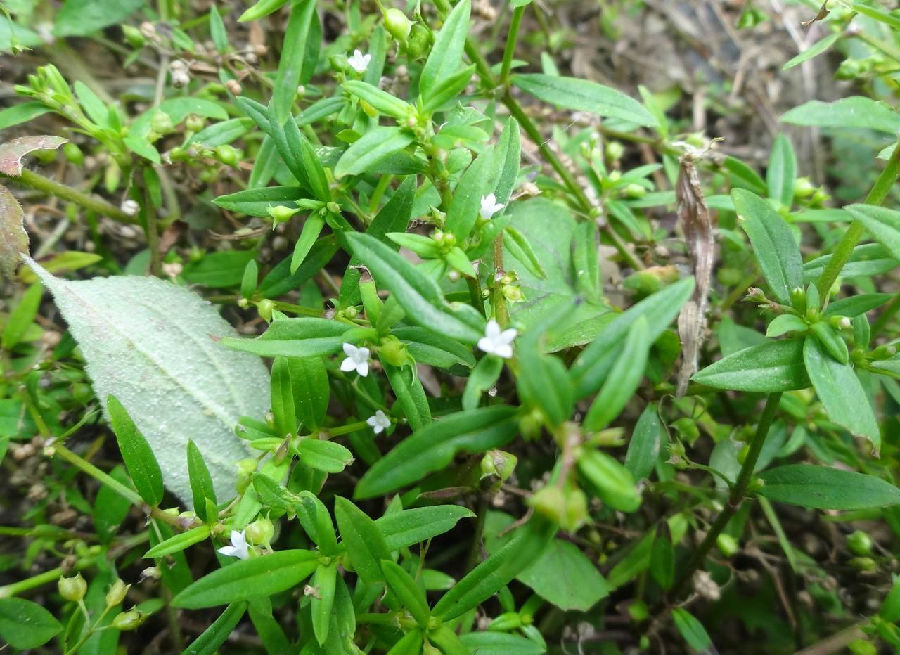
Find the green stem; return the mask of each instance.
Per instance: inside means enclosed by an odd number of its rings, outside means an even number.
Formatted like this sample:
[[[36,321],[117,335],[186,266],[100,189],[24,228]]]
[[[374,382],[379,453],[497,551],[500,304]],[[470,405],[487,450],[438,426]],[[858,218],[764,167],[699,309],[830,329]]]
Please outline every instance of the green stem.
[[[13,178],[30,187],[56,197],[73,202],[87,210],[102,214],[123,223],[135,224],[138,222],[136,218],[125,213],[118,208],[102,199],[96,198],[45,177],[28,169],[23,169],[21,175]]]
[[[143,196],[144,200],[142,208],[146,223],[146,234],[147,244],[150,254],[150,271],[152,275],[159,277],[163,276],[161,255],[159,245],[159,228],[157,214],[157,209],[154,203],[149,189],[146,184],[143,184]],[[137,176],[138,179],[145,180],[142,169]]]
[[[726,505],[717,517],[700,546],[694,550],[684,570],[673,588],[672,597],[677,597],[683,594],[687,586],[691,582],[694,572],[702,566],[709,552],[719,536],[740,507],[754,474],[754,470],[779,405],[781,391],[767,395],[765,406],[747,455],[742,463],[737,479],[732,487]]]
[[[522,19],[527,5],[522,5],[515,8],[513,12],[503,56],[500,77],[500,85],[506,87],[508,83],[517,38]]]
[[[143,501],[138,494],[110,476],[100,469],[60,444],[55,443],[46,447],[46,451],[53,456],[59,456],[74,466],[97,480],[119,494],[133,504],[138,505],[143,505]]]
[[[816,283],[819,295],[823,302],[827,301],[830,290],[844,266],[852,255],[854,249],[864,232],[864,225],[858,220],[854,220],[850,225],[835,248],[831,257]],[[864,202],[869,205],[880,205],[884,200],[897,179],[900,168],[900,140],[898,140],[891,157],[867,196]]]

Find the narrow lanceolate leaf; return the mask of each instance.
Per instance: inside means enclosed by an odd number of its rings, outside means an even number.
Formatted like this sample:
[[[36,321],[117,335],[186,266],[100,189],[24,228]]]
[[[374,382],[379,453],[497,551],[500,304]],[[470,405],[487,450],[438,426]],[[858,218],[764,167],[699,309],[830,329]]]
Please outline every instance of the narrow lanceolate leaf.
[[[803,62],[816,56],[829,49],[842,35],[840,32],[834,32],[819,40],[808,48],[791,59],[782,66],[782,70],[787,70]]]
[[[138,430],[125,409],[115,396],[109,395],[107,399],[107,413],[124,462],[140,496],[150,506],[157,506],[162,499],[164,492],[162,474],[153,452],[144,437]]]
[[[570,374],[576,386],[576,397],[581,398],[597,391],[601,386],[621,351],[621,347],[634,324],[641,316],[645,317],[649,328],[647,339],[651,342],[655,341],[677,315],[685,301],[689,298],[694,288],[694,278],[686,278],[654,294],[638,303],[614,319],[588,347],[579,356],[570,370]]]
[[[29,237],[23,226],[24,213],[18,201],[5,186],[0,185],[0,280],[4,276],[9,278],[13,276],[20,261],[21,254],[29,255]]]
[[[433,537],[444,533],[452,529],[461,518],[471,518],[476,515],[466,508],[453,505],[444,505],[439,506],[416,508],[390,513],[376,520],[375,523],[385,540],[387,546],[390,551],[395,551],[427,540]]]
[[[501,447],[510,441],[517,433],[516,408],[505,406],[494,406],[454,414],[437,420],[407,438],[369,469],[358,484],[355,493],[356,498],[369,498],[390,492],[420,479],[429,473],[446,467],[458,452],[478,453]]]
[[[210,528],[206,525],[202,525],[186,531],[178,533],[154,546],[144,554],[144,558],[158,558],[180,552],[191,546],[204,540],[210,536]]]
[[[446,217],[445,226],[446,231],[454,234],[458,242],[462,242],[471,232],[478,217],[481,198],[484,193],[484,178],[488,162],[488,156],[484,154],[475,159],[459,180],[452,196]]]
[[[723,358],[695,374],[692,379],[696,382],[715,388],[767,393],[807,388],[810,384],[803,363],[803,343],[797,339],[787,341],[772,341],[744,349]]]
[[[855,435],[865,437],[870,440],[876,449],[880,448],[880,431],[870,402],[854,370],[849,364],[839,362],[827,354],[818,340],[810,336],[804,340],[803,357],[807,373],[830,419],[848,430]]]
[[[448,337],[474,344],[483,334],[484,318],[454,310],[444,301],[442,292],[434,280],[421,272],[405,258],[371,235],[355,233],[346,236],[354,255],[369,269],[379,287],[390,291],[413,322],[441,333]]]
[[[554,524],[539,518],[533,518],[530,522],[518,530],[515,537],[506,545],[482,562],[448,591],[434,607],[431,614],[448,621],[465,613],[493,595],[520,573],[538,560],[557,530]]]
[[[436,37],[430,53],[423,67],[419,80],[419,91],[425,101],[429,100],[435,87],[455,73],[459,67],[461,61],[469,24],[470,6],[470,0],[462,0],[453,9],[446,18],[440,31]]]
[[[544,101],[557,106],[578,111],[586,111],[602,117],[614,118],[643,126],[655,127],[658,123],[651,113],[640,103],[629,96],[615,89],[587,80],[567,77],[538,74],[519,74],[512,77],[513,84],[530,94]]]
[[[183,655],[213,655],[226,640],[242,618],[247,608],[247,601],[239,601],[230,604],[203,633],[202,633],[183,651]]]
[[[346,175],[353,175],[363,173],[380,160],[408,146],[413,140],[413,135],[409,132],[398,127],[375,127],[355,142],[342,154],[335,167],[334,172],[335,176],[339,178]]]
[[[889,249],[900,260],[900,212],[882,207],[866,205],[851,205],[844,208],[853,215],[853,217],[861,222],[877,241]]]
[[[648,338],[649,328],[645,317],[639,317],[630,330],[620,354],[604,384],[591,406],[584,420],[584,428],[591,431],[598,431],[606,427],[621,411],[632,396],[642,380],[652,342]]]
[[[319,554],[313,551],[298,549],[282,551],[245,560],[239,560],[213,572],[189,585],[173,599],[173,606],[190,609],[195,609],[220,605],[261,596],[269,596],[291,588],[312,574],[318,564]]]
[[[624,464],[637,481],[648,476],[659,457],[663,435],[662,427],[656,404],[649,404],[642,413],[635,426],[630,440]]]
[[[349,500],[342,497],[335,497],[335,517],[349,557],[355,571],[363,581],[369,583],[383,580],[380,562],[390,557],[390,553],[380,531],[373,520]]]
[[[353,326],[337,321],[315,318],[307,318],[285,319],[274,319],[264,334],[255,339],[228,337],[222,339],[221,344],[229,348],[264,356],[310,357],[331,354],[339,351],[344,340],[342,335]]]
[[[235,330],[222,319],[214,308],[190,291],[155,278],[114,277],[75,282],[55,278],[31,261],[30,265],[52,293],[84,355],[96,395],[103,400],[114,394],[151,447],[167,487],[190,506],[192,495],[184,457],[188,440],[193,438],[211,473],[217,498],[228,499],[234,496],[237,470],[234,463],[248,455],[241,440],[233,432],[239,416],[262,416],[269,407],[268,373],[259,358],[227,350],[209,338],[235,334]]]
[[[783,218],[765,201],[751,192],[741,189],[734,189],[732,193],[735,209],[743,220],[741,225],[749,238],[761,270],[777,300],[783,304],[790,305],[790,291],[803,285],[803,267],[800,252],[793,235]]]
[[[852,96],[829,103],[818,101],[811,101],[794,108],[782,115],[780,121],[799,125],[818,127],[872,129],[895,137],[900,129],[900,115],[887,104],[861,96]]]
[[[700,621],[686,610],[679,607],[673,610],[672,617],[676,627],[689,646],[696,652],[705,653],[710,651],[712,644],[710,637]]]
[[[371,84],[357,80],[351,80],[343,83],[343,88],[348,92],[366,102],[381,113],[399,120],[403,120],[415,114],[415,110],[410,104]]]
[[[187,463],[193,502],[197,514],[200,519],[206,521],[213,521],[218,517],[208,515],[207,508],[207,500],[214,509],[216,502],[216,497],[211,476],[200,451],[193,440],[189,440],[187,447]]]
[[[293,3],[284,38],[284,46],[281,53],[272,99],[272,111],[277,124],[283,124],[291,115],[291,111],[302,71],[304,55],[316,5],[315,0],[301,0]]]
[[[855,472],[821,466],[803,465],[788,465],[764,471],[759,477],[764,482],[758,493],[771,500],[817,509],[853,510],[871,508],[885,508],[900,504],[900,489],[880,478]]]
[[[796,157],[790,141],[785,135],[780,133],[773,144],[772,150],[766,173],[767,184],[770,198],[777,199],[783,206],[790,207],[792,203],[794,192],[794,182],[796,175]]]
[[[387,584],[400,601],[402,606],[407,609],[420,626],[426,629],[430,616],[430,611],[423,591],[416,583],[406,570],[391,560],[383,560],[380,565]]]

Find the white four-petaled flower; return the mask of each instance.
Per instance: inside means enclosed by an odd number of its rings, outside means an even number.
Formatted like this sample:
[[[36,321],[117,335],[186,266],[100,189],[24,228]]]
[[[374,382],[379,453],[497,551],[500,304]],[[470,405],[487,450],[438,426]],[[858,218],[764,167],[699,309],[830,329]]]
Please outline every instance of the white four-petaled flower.
[[[365,73],[371,59],[371,54],[363,54],[359,49],[355,49],[352,56],[349,56],[347,60],[349,65],[356,71],[359,73]]]
[[[388,428],[391,424],[390,419],[386,416],[382,410],[377,410],[374,415],[366,419],[366,423],[371,427],[376,435]]]
[[[342,362],[340,367],[341,371],[347,372],[355,370],[360,375],[364,377],[368,375],[370,350],[365,347],[357,347],[348,343],[343,343],[343,351],[347,356]]]
[[[482,196],[480,203],[480,218],[484,220],[490,220],[493,216],[495,214],[504,208],[505,204],[498,203],[494,193],[490,193],[486,196]]]
[[[233,530],[231,533],[230,544],[219,548],[218,552],[226,556],[233,556],[243,560],[249,558],[248,546],[244,531],[239,531]]]
[[[513,354],[513,350],[512,343],[517,334],[517,330],[512,328],[501,331],[500,326],[495,320],[491,319],[487,324],[485,332],[485,336],[478,341],[478,348],[487,353],[496,355],[503,358],[511,358]]]

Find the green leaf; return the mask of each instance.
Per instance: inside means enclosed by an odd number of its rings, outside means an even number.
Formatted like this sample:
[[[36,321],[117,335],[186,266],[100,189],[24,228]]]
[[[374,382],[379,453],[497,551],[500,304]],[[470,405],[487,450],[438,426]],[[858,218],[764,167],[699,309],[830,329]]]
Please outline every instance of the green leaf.
[[[695,374],[692,379],[696,382],[715,388],[767,393],[808,388],[810,384],[803,363],[803,346],[800,340],[789,340],[785,341],[771,341],[744,349],[723,358]]]
[[[425,327],[395,327],[390,333],[401,341],[416,362],[441,368],[449,368],[457,364],[469,367],[475,366],[475,360],[471,350],[461,344],[435,332]]]
[[[651,342],[655,341],[677,315],[685,301],[690,297],[694,287],[694,278],[686,278],[661,290],[638,303],[617,317],[605,327],[599,335],[579,356],[570,370],[570,374],[576,386],[576,397],[580,398],[596,392],[600,388],[614,364],[629,333],[638,318],[645,317],[649,330],[646,339]]]
[[[415,108],[410,104],[371,84],[356,80],[351,80],[343,83],[343,88],[348,92],[366,102],[379,112],[385,115],[390,116],[400,121],[404,121],[415,114]]]
[[[879,243],[869,243],[856,246],[848,261],[844,265],[840,273],[844,278],[867,277],[877,275],[893,270],[897,267],[897,253]],[[821,277],[822,272],[832,258],[832,254],[827,254],[806,262],[803,268],[804,282],[811,282]]]
[[[827,50],[842,36],[842,32],[833,32],[820,39],[810,46],[792,58],[782,66],[782,71],[787,70],[808,60]]]
[[[527,524],[516,531],[515,535],[504,547],[492,554],[451,588],[432,609],[432,614],[444,621],[449,621],[469,611],[494,594],[530,565],[537,561],[547,547],[556,531],[556,525],[538,518],[532,518]]]
[[[247,601],[237,601],[229,604],[210,626],[205,630],[183,651],[183,655],[213,655],[228,638],[243,616],[247,608]]]
[[[637,541],[627,546],[627,553],[613,568],[607,576],[607,581],[612,589],[616,589],[631,581],[648,568],[650,564],[653,544],[656,536],[655,529],[652,529]]]
[[[311,432],[321,427],[328,408],[330,392],[327,374],[327,370],[321,357],[302,358],[290,357],[288,361],[296,415],[302,425]]]
[[[831,302],[822,314],[825,316],[841,316],[854,317],[862,315],[890,301],[894,296],[888,293],[874,293],[870,294],[862,294],[851,296]]]
[[[187,464],[190,484],[195,511],[200,519],[204,521],[214,521],[219,517],[207,515],[207,500],[211,503],[214,508],[217,503],[213,481],[202,455],[193,440],[189,440],[187,446]]]
[[[439,110],[459,96],[468,84],[476,70],[476,65],[470,65],[438,82],[431,91],[423,106],[424,111],[429,115],[434,112]]]
[[[292,436],[296,433],[297,423],[290,371],[290,365],[286,357],[275,357],[271,371],[271,407],[276,430],[279,437]]]
[[[305,318],[276,318],[270,325],[266,332],[254,339],[227,337],[221,340],[222,345],[234,349],[266,356],[281,356],[306,358],[339,352],[344,341],[343,335],[353,326],[341,322],[325,319]]]
[[[511,226],[507,226],[503,232],[503,245],[515,258],[523,263],[531,274],[538,278],[545,279],[547,274],[530,244],[525,236],[520,232]]]
[[[21,254],[29,253],[29,237],[23,226],[24,214],[21,206],[15,196],[4,186],[0,184],[0,281],[5,277],[12,278],[20,262]]]
[[[137,491],[143,500],[150,506],[157,506],[162,500],[164,493],[162,473],[151,448],[132,420],[127,411],[114,395],[108,395],[106,402],[109,421],[117,440],[122,457]]]
[[[219,196],[212,201],[216,204],[226,210],[263,218],[269,218],[269,208],[276,206],[283,205],[291,207],[295,206],[295,201],[305,197],[305,191],[297,186],[273,186],[275,187],[252,188],[230,194]]]
[[[399,127],[374,127],[368,131],[342,154],[334,169],[335,177],[340,178],[346,175],[357,175],[365,172],[374,166],[377,162],[391,154],[406,148],[415,139],[411,133]]]
[[[591,81],[577,78],[536,74],[519,74],[512,76],[511,80],[514,85],[539,99],[562,108],[588,112],[603,117],[614,118],[641,126],[656,127],[657,122],[653,115],[639,102],[617,90]]]
[[[271,601],[267,598],[257,598],[249,601],[248,610],[249,617],[267,652],[272,655],[290,652],[291,644],[284,632],[279,621],[274,617]]]
[[[844,208],[856,219],[859,220],[878,242],[894,253],[896,258],[900,260],[900,212],[886,208],[867,205],[851,205]]]
[[[403,568],[391,560],[382,560],[381,567],[385,581],[400,602],[402,607],[414,618],[420,627],[427,629],[430,617],[430,612],[424,592]]]
[[[24,650],[36,648],[44,644],[61,631],[62,626],[47,609],[33,602],[22,598],[9,597],[0,599],[0,637],[16,650]]]
[[[495,150],[495,165],[498,169],[494,189],[496,199],[499,204],[507,204],[517,181],[521,158],[521,137],[519,124],[514,118],[508,118]]]
[[[730,156],[725,159],[724,166],[728,172],[733,187],[744,188],[758,195],[765,195],[768,191],[768,187],[766,183],[758,174],[755,170],[742,161]]]
[[[784,134],[779,134],[773,144],[767,169],[766,176],[769,198],[778,200],[782,206],[790,207],[792,203],[794,194],[794,184],[797,169],[796,156],[790,141]]]
[[[500,357],[484,356],[472,369],[467,380],[462,396],[462,409],[467,410],[472,410],[478,407],[481,399],[481,395],[495,384],[503,369],[503,361]]]
[[[19,124],[27,122],[52,110],[42,102],[38,101],[28,101],[11,106],[0,111],[0,131]],[[1,47],[0,50],[6,49]]]
[[[480,655],[543,655],[546,651],[545,647],[533,640],[514,634],[487,630],[489,631],[470,632],[460,636],[461,642],[473,653]]]
[[[751,192],[741,189],[731,191],[736,211],[742,219],[741,226],[748,235],[759,265],[777,300],[784,305],[791,305],[790,291],[802,286],[803,280],[801,255],[792,233],[786,222],[768,203]]]
[[[66,0],[56,14],[53,29],[53,33],[55,37],[84,36],[110,25],[124,22],[125,18],[143,5],[142,0]]]
[[[483,154],[476,158],[462,175],[453,192],[446,216],[445,229],[456,237],[457,242],[463,242],[470,234],[479,216],[480,202],[483,195],[484,185],[484,178],[488,162],[488,155]]]
[[[343,471],[345,467],[353,462],[353,455],[347,448],[335,442],[321,440],[313,438],[306,438],[301,440],[298,449],[300,459],[310,467],[330,473],[337,473]]]
[[[461,311],[462,307],[453,310],[443,299],[442,291],[434,280],[421,272],[401,255],[369,234],[352,233],[346,236],[354,255],[368,267],[379,287],[389,290],[406,312],[411,321],[455,339],[470,343],[476,342],[483,335],[484,318],[469,306],[470,313]]]
[[[810,101],[792,109],[780,117],[782,122],[815,127],[872,129],[895,137],[900,129],[900,114],[886,104],[872,99],[860,96],[853,96],[840,99],[829,104],[819,101]]]
[[[663,429],[658,414],[658,406],[654,403],[650,403],[644,410],[635,425],[627,450],[624,465],[632,474],[636,480],[644,479],[649,475],[659,457],[663,435]]]
[[[610,587],[591,561],[575,544],[559,539],[553,539],[535,562],[516,576],[516,579],[532,588],[538,595],[564,611],[587,611],[610,593]]]
[[[184,532],[178,533],[171,537],[162,541],[148,550],[144,555],[145,559],[164,557],[176,553],[180,552],[195,544],[205,540],[210,534],[210,527],[207,525],[202,525]]]
[[[188,142],[188,144],[198,144],[210,148],[214,148],[220,145],[229,144],[246,134],[252,127],[253,123],[251,119],[242,117],[214,123],[193,135]]]
[[[382,366],[389,381],[393,392],[412,430],[419,430],[431,422],[431,414],[426,395],[414,364],[408,364],[401,367],[394,366],[382,361]]]
[[[407,438],[372,466],[358,483],[355,492],[356,498],[369,498],[390,492],[420,479],[429,473],[443,468],[450,464],[458,452],[479,453],[505,445],[517,434],[518,426],[514,418],[517,412],[515,407],[493,406],[467,411],[459,412],[437,420]]]
[[[292,3],[290,15],[286,29],[273,91],[272,104],[272,113],[276,123],[281,125],[291,117],[293,105],[303,68],[306,45],[315,12],[316,0],[297,0]]]
[[[606,427],[622,410],[633,395],[643,378],[652,342],[649,338],[649,328],[646,318],[642,316],[637,318],[626,336],[621,353],[617,358],[607,378],[584,418],[584,429],[591,431],[599,431]]]
[[[210,253],[197,262],[189,263],[184,270],[184,277],[187,282],[212,288],[227,288],[234,287],[240,284],[243,278],[243,273],[248,263],[254,260],[256,253],[251,250],[230,250]]]
[[[210,7],[209,16],[209,21],[210,37],[218,53],[223,54],[227,52],[228,48],[228,38],[225,26],[219,13],[215,5]]]
[[[650,564],[649,569],[652,577],[663,590],[670,590],[674,582],[675,564],[673,545],[667,536],[663,535],[658,535],[653,544],[651,551]]]
[[[349,500],[337,495],[335,499],[335,515],[343,542],[346,546],[348,555],[355,571],[363,582],[369,583],[380,582],[383,578],[380,562],[390,558],[390,553],[381,532],[373,520]]]
[[[769,324],[766,331],[766,337],[773,338],[780,336],[789,332],[804,332],[809,329],[809,325],[801,318],[794,314],[782,314],[775,317]]]
[[[676,627],[689,646],[694,650],[703,653],[709,652],[712,646],[711,640],[705,629],[698,619],[697,619],[686,610],[680,607],[677,607],[672,610],[672,617]]]
[[[884,508],[900,504],[900,489],[877,477],[840,469],[800,464],[778,467],[761,473],[759,477],[764,483],[758,493],[771,500],[817,509],[853,510],[871,508]]]
[[[862,385],[852,367],[846,363],[841,363],[826,354],[818,340],[808,336],[804,342],[803,357],[807,373],[830,419],[848,430],[854,435],[865,437],[871,441],[877,451],[880,447],[881,436],[878,425],[870,402]]]
[[[269,596],[290,589],[313,573],[318,564],[319,553],[307,550],[298,549],[281,551],[245,560],[238,560],[199,579],[175,596],[172,602],[175,607],[194,609],[223,605],[260,596]]]
[[[810,332],[815,338],[823,349],[833,358],[842,364],[849,364],[849,354],[847,346],[839,332],[825,321],[819,321],[810,326]]]
[[[319,644],[324,644],[328,637],[335,595],[337,572],[337,562],[333,560],[330,564],[319,566],[313,575],[312,586],[318,590],[318,594],[311,597],[311,611],[314,634]]]
[[[387,514],[375,521],[378,530],[384,537],[388,550],[393,552],[427,540],[451,530],[460,519],[476,517],[474,513],[464,507],[452,505],[425,507],[401,510]]]
[[[6,318],[6,323],[3,329],[0,343],[4,349],[11,350],[19,343],[33,323],[39,308],[43,292],[43,286],[39,283],[34,283],[22,295]]]
[[[419,80],[419,91],[426,104],[434,93],[436,87],[455,73],[459,67],[469,26],[470,6],[470,0],[462,0],[451,11],[445,19],[442,27],[436,36],[430,53],[422,69]]]

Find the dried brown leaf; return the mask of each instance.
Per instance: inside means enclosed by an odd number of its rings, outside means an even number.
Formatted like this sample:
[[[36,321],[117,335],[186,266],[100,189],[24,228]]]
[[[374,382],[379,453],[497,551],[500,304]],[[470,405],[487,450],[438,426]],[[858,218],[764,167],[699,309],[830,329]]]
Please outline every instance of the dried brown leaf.
[[[678,320],[679,335],[682,342],[682,364],[678,375],[677,396],[683,396],[691,376],[697,369],[697,359],[704,336],[708,303],[708,295],[715,258],[715,242],[711,215],[703,195],[693,157],[686,155],[681,158],[676,190],[677,207],[696,282],[692,297],[682,308]]]
[[[24,213],[18,201],[6,187],[0,185],[0,276],[11,278],[14,274],[20,259],[20,253],[29,253],[29,238],[23,226]]]
[[[67,139],[56,136],[24,136],[0,145],[0,173],[10,176],[17,177],[22,174],[22,159],[30,153],[39,150],[53,150],[66,143]]]

